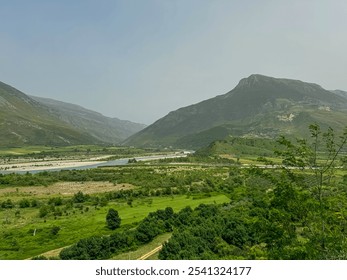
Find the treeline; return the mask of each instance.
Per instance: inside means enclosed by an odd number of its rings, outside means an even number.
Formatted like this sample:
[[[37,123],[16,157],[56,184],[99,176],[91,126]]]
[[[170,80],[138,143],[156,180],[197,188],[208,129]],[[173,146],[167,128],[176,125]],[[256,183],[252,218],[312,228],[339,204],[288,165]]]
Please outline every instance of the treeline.
[[[0,187],[13,186],[48,186],[57,182],[83,182],[92,181],[96,182],[100,181],[104,182],[105,181],[113,182],[114,184],[129,183],[137,186],[159,188],[182,186],[180,185],[189,185],[195,182],[200,182],[204,180],[213,178],[213,174],[222,170],[218,169],[197,169],[191,168],[188,170],[182,170],[176,172],[176,167],[130,167],[122,166],[124,167],[104,168],[100,168],[85,170],[64,170],[56,172],[48,172],[46,171],[35,174],[28,173],[24,174],[0,174]],[[217,180],[218,176],[214,179]]]
[[[217,155],[213,154],[201,153],[199,151],[195,153],[184,157],[175,158],[171,158],[161,159],[157,161],[160,163],[197,163],[202,164],[200,163],[207,164],[215,164],[232,165],[239,164],[238,162],[232,159],[226,158],[222,158]]]
[[[159,152],[159,150],[155,149],[144,149],[120,146],[115,146],[111,145],[107,146],[81,145],[80,146],[54,147],[38,147],[34,149],[37,150],[41,149],[41,152],[30,152],[30,146],[27,150],[27,153],[24,153],[25,147],[22,147],[22,154],[15,154],[13,153],[0,155],[0,160],[3,160],[5,162],[9,162],[13,160],[24,159],[37,159],[41,160],[45,159],[70,158],[83,158],[87,156],[112,155],[114,159],[119,158],[142,155],[150,153]]]

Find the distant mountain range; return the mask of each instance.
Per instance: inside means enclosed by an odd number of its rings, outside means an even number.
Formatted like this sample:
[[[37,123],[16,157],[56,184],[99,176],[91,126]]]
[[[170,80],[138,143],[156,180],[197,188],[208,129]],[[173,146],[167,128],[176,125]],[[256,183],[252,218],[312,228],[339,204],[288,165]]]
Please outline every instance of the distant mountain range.
[[[132,122],[115,118],[106,117],[99,113],[89,110],[77,105],[40,97],[30,96],[33,99],[48,107],[49,111],[52,115],[78,129],[79,130],[89,134],[99,141],[114,144],[118,143],[146,127],[146,125]]]
[[[145,127],[144,125],[107,117],[79,106],[50,99],[29,96],[4,83],[0,82],[0,146],[37,145],[64,145],[87,144],[117,144],[126,138]]]
[[[146,147],[175,147],[196,149],[207,145],[216,140],[222,140],[230,136],[249,138],[265,138],[272,139],[281,134],[296,136],[307,136],[307,127],[313,123],[318,123],[324,128],[330,126],[340,131],[347,125],[347,92],[340,90],[326,90],[316,84],[295,80],[274,78],[261,75],[253,75],[241,80],[237,86],[228,93],[174,111],[147,127],[142,124],[106,117],[101,114],[76,105],[41,97],[29,96],[6,84],[0,82],[0,146],[37,145],[111,144],[119,144]]]
[[[298,80],[280,79],[256,74],[241,80],[237,86],[229,92],[187,107],[181,108],[168,114],[151,125],[127,139],[123,144],[138,146],[149,146],[197,148],[207,145],[215,140],[222,139],[230,135],[234,136],[256,138],[273,138],[281,134],[300,136],[306,136],[308,126],[312,123],[317,123],[324,127],[330,126],[336,129],[341,129],[347,125],[347,93],[339,90],[329,91],[316,84],[303,82]]]

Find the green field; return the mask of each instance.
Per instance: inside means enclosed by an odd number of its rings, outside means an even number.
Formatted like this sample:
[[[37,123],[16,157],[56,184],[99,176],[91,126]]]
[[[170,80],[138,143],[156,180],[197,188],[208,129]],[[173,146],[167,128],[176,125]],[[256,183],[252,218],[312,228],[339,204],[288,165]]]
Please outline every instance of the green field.
[[[157,197],[134,200],[132,207],[123,202],[110,202],[107,206],[100,208],[90,207],[86,213],[86,206],[82,211],[73,210],[68,212],[68,216],[62,216],[55,219],[52,217],[46,219],[38,218],[38,209],[21,209],[19,217],[15,217],[15,209],[0,211],[0,218],[4,223],[9,216],[11,220],[10,224],[3,224],[0,233],[0,259],[24,259],[32,257],[54,249],[70,245],[78,241],[79,239],[96,235],[108,235],[113,232],[105,227],[105,217],[109,208],[113,208],[117,210],[122,220],[122,226],[130,226],[140,221],[151,212],[170,206],[176,211],[188,206],[195,207],[203,203],[221,203],[228,202],[229,198],[221,194],[216,194],[209,197],[201,198],[197,198],[193,196],[189,197],[182,195],[167,197]],[[54,225],[62,228],[57,235],[52,236],[51,231]],[[36,229],[35,237],[32,235]]]

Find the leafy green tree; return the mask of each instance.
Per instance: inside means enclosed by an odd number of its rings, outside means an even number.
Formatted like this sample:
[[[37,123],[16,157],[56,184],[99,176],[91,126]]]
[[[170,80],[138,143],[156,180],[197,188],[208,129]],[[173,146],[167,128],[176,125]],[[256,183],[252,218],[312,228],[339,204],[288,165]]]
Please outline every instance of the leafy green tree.
[[[335,184],[335,176],[337,168],[343,166],[338,159],[343,159],[342,154],[347,142],[347,127],[341,136],[337,137],[333,129],[330,126],[324,133],[316,123],[309,126],[311,141],[304,139],[297,139],[295,143],[282,136],[278,142],[285,148],[276,152],[276,154],[281,157],[284,170],[292,183],[301,188],[302,191],[309,191],[313,200],[311,204],[311,222],[308,228],[311,233],[310,247],[314,247],[313,240],[320,245],[316,249],[316,258],[329,257],[328,243],[332,246],[336,246],[336,242],[346,242],[345,238],[337,238],[337,234],[333,239],[329,237],[329,233],[336,232],[336,226],[331,224],[332,218],[332,214],[328,209],[334,207],[330,198],[334,193],[332,190]],[[301,170],[302,174],[298,174],[297,170]]]
[[[160,227],[163,223],[164,222],[160,221],[162,223],[157,223],[154,221],[149,221],[145,219],[145,220],[140,223],[136,230],[136,234],[135,235],[136,239],[142,243],[147,243],[153,240],[158,234],[162,233]]]
[[[119,216],[118,211],[117,211],[112,208],[110,208],[106,216],[106,223],[108,228],[112,230],[116,230],[115,229],[120,227],[121,222],[121,218]]]

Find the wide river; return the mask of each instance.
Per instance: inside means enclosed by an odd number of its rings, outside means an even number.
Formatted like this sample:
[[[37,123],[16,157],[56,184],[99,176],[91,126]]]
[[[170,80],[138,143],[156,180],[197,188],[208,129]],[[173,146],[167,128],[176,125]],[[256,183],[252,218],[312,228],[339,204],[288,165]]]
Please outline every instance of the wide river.
[[[93,164],[88,163],[88,164],[81,162],[81,165],[70,167],[53,167],[53,166],[45,168],[37,168],[21,170],[19,169],[17,170],[13,169],[5,171],[3,170],[0,171],[0,174],[9,174],[13,173],[20,174],[30,173],[34,174],[46,171],[50,171],[73,170],[83,170],[96,168],[100,167],[111,166],[118,166],[127,165],[130,159],[136,159],[136,161],[146,161],[170,158],[187,157],[188,152],[185,153],[175,154],[160,155],[144,156],[140,157],[124,158],[109,161],[97,162],[97,161]]]

